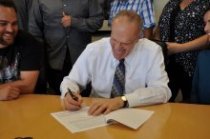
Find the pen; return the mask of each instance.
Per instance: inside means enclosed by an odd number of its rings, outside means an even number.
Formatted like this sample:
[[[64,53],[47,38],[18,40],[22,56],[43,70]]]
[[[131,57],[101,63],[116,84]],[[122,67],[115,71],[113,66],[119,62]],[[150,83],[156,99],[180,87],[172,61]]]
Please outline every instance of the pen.
[[[68,92],[72,98],[76,101],[78,101],[78,97],[74,95],[70,89],[68,87]]]

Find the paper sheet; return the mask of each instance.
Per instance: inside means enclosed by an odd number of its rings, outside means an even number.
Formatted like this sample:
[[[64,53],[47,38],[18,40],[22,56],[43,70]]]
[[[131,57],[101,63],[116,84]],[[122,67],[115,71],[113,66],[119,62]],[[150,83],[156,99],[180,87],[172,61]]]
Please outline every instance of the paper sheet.
[[[64,111],[52,113],[50,114],[57,120],[70,131],[73,133],[83,131],[90,129],[96,128],[97,127],[106,126],[107,124],[103,115],[97,116],[92,116],[88,115],[87,110],[88,112],[88,107],[83,107],[81,110],[77,111]]]
[[[92,116],[88,115],[88,111],[89,107],[83,107],[81,110],[77,111],[63,111],[59,112],[51,113],[53,117],[57,120],[63,125],[70,131],[73,133],[83,131],[94,128],[108,125],[108,123],[110,123],[113,121],[120,123],[126,126],[136,130],[147,120],[149,119],[154,112],[152,111],[138,109],[132,108],[121,109],[114,111],[113,111],[106,115],[94,116]]]

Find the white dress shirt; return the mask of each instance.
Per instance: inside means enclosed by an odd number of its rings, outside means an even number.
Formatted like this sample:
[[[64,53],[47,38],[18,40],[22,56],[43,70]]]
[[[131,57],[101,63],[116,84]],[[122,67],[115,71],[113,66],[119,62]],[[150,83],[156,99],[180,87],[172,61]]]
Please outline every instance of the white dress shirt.
[[[168,81],[168,77],[165,70],[163,54],[160,46],[153,42],[146,39],[139,39],[134,48],[125,59],[126,74],[125,77],[125,95],[128,101],[130,107],[153,104],[162,103],[166,103],[171,96],[171,92],[167,85]],[[110,38],[104,38],[100,40],[92,43],[87,46],[74,65],[69,75],[64,78],[61,84],[61,90],[62,94],[61,98],[63,98],[68,88],[75,92],[79,92],[81,88],[84,88],[90,81],[92,85],[92,89],[91,96],[95,97],[99,97],[110,98],[114,75],[117,64],[118,65],[119,61],[113,57],[110,41]]]

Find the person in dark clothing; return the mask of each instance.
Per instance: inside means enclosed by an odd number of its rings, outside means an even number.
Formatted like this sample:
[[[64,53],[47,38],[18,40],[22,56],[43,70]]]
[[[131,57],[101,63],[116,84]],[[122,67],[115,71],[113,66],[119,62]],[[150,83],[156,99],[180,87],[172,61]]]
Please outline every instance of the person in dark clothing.
[[[17,13],[16,8],[12,0],[0,0],[0,100],[10,100],[18,98],[20,94],[29,93],[33,93],[37,80],[39,73],[43,50],[41,44],[31,35],[22,31],[18,30],[18,26]]]
[[[166,70],[168,74],[169,78],[169,86],[172,92],[172,96],[170,100],[172,103],[175,99],[179,90],[181,90],[183,98],[183,102],[190,102],[190,95],[192,82],[192,78],[194,73],[197,57],[198,54],[201,49],[205,48],[208,41],[208,35],[206,35],[203,29],[204,27],[203,16],[210,6],[210,0],[170,0],[166,5],[163,10],[160,18],[158,26],[159,32],[159,38],[161,41],[168,42],[167,44],[168,54],[171,55],[167,57]]]
[[[18,22],[19,29],[23,30],[28,31],[29,14],[32,4],[33,0],[13,0],[16,7],[17,8]]]
[[[52,3],[52,0],[33,0],[33,3],[31,13],[29,20],[29,32],[42,42],[46,46],[47,56],[47,79],[50,86],[56,94],[60,94],[60,84],[64,76],[68,75],[70,71],[72,66],[82,52],[85,48],[87,44],[91,42],[91,33],[96,31],[102,26],[103,20],[103,10],[97,0],[54,0]]]
[[[192,87],[192,98],[191,96],[192,102],[193,102],[205,104],[210,104],[210,85],[209,87],[210,79],[210,72],[209,74],[210,68],[210,51],[208,48],[207,50],[203,50],[203,51],[199,53],[196,67],[193,80]],[[204,30],[206,33],[206,34],[210,35],[210,9],[205,13],[204,18],[205,26]],[[209,38],[209,43],[210,41],[210,36]]]

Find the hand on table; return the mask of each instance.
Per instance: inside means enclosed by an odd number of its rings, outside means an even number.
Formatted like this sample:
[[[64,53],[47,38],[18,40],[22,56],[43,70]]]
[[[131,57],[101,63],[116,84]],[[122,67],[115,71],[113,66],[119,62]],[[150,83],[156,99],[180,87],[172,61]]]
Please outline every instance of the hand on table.
[[[96,101],[91,104],[88,112],[90,115],[94,115],[94,116],[102,114],[107,114],[111,112],[112,111],[119,109],[123,107],[123,102],[121,98],[119,97],[115,97],[117,98],[105,99],[101,99]]]
[[[20,94],[20,89],[11,85],[2,85],[0,88],[0,100],[10,100],[18,98]]]

